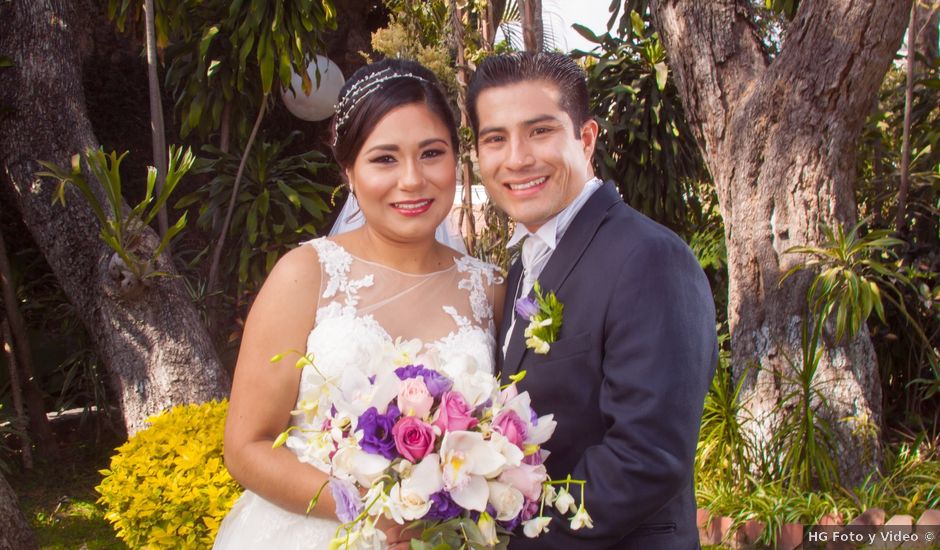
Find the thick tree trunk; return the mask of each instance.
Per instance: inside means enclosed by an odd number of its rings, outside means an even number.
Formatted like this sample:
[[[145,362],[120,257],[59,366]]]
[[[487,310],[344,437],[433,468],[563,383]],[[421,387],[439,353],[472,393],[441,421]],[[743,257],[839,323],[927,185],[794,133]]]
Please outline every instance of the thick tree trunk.
[[[18,507],[16,495],[0,472],[0,550],[30,550],[39,547],[26,519]]]
[[[800,359],[800,323],[805,310],[809,275],[794,277],[779,285],[782,274],[802,259],[783,252],[792,246],[820,243],[820,224],[831,226],[853,224],[857,213],[853,195],[856,146],[863,124],[906,27],[911,0],[802,0],[780,53],[772,62],[764,55],[749,16],[749,2],[742,0],[660,0],[653,2],[654,22],[662,35],[685,109],[717,187],[726,232],[729,276],[729,322],[732,339],[732,364],[738,378],[754,365],[762,367],[749,373],[744,392],[748,410],[758,419],[755,429],[766,442],[776,416],[771,412],[788,389],[782,378]],[[881,424],[881,393],[875,355],[865,328],[853,339],[839,345],[828,340],[817,378],[831,406],[830,412],[840,447],[836,457],[845,483],[857,482],[880,458],[880,443],[851,433],[865,419]]]
[[[170,261],[164,255],[156,267],[170,276],[155,279],[152,286],[136,298],[125,297],[107,269],[111,253],[98,236],[98,222],[78,192],[67,192],[67,207],[51,204],[56,183],[36,177],[38,158],[67,166],[72,155],[99,146],[86,115],[76,35],[73,31],[72,16],[81,8],[63,0],[38,0],[0,5],[0,16],[5,28],[0,35],[0,50],[13,57],[14,67],[0,73],[0,102],[16,109],[0,127],[0,164],[5,182],[11,186],[26,224],[75,308],[108,368],[129,434],[143,428],[145,418],[175,404],[202,401],[226,395],[229,384],[206,331]],[[153,250],[159,240],[149,229],[144,237],[143,249]]]

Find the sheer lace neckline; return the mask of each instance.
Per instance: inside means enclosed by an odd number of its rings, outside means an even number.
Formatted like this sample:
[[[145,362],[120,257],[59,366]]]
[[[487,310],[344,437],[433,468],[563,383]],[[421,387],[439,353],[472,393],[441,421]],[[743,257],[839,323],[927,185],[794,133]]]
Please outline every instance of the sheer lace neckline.
[[[361,256],[358,256],[349,251],[349,249],[335,241],[331,241],[337,246],[343,249],[352,258],[363,263],[397,273],[406,277],[430,277],[433,275],[439,275],[457,268],[457,258],[451,258],[454,263],[447,267],[434,271],[430,271],[426,273],[411,273],[390,267],[385,264],[366,259]]]

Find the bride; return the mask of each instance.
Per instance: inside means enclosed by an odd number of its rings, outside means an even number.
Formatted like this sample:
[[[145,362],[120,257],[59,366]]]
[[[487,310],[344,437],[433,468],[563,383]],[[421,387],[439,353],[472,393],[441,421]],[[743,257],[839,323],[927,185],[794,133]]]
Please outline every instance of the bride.
[[[452,209],[456,180],[457,134],[454,119],[438,81],[429,70],[412,61],[386,60],[359,69],[343,87],[333,124],[333,152],[349,183],[352,201],[357,200],[365,224],[332,237],[315,239],[289,252],[275,266],[257,297],[248,316],[234,377],[224,440],[225,462],[232,475],[246,490],[221,525],[214,547],[218,549],[326,549],[338,526],[331,492],[325,489],[311,511],[307,507],[329,477],[305,434],[316,430],[300,412],[305,396],[314,393],[312,366],[293,367],[300,353],[313,353],[316,368],[330,373],[356,368],[368,373],[368,351],[398,340],[415,342],[416,355],[435,354],[446,359],[461,355],[459,364],[491,374],[494,361],[494,312],[500,312],[504,289],[495,268],[453,250],[435,239],[435,233]],[[381,524],[390,548],[408,547],[399,527],[389,522]],[[285,445],[273,449],[273,441],[290,426],[298,427]],[[288,359],[272,363],[270,358],[283,353]]]

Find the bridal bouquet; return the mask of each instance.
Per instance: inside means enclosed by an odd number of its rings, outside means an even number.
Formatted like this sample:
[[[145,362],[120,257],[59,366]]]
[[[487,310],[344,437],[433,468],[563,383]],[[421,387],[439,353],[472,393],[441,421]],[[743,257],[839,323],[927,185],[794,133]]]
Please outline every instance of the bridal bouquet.
[[[444,543],[453,548],[486,548],[506,545],[509,533],[520,527],[525,535],[533,538],[550,527],[545,508],[553,505],[569,517],[573,529],[592,526],[583,504],[583,480],[550,481],[542,461],[548,453],[540,448],[551,436],[557,424],[550,415],[539,417],[531,408],[528,392],[518,393],[516,385],[524,373],[504,387],[488,372],[428,361],[374,368],[371,375],[351,367],[333,375],[318,370],[312,356],[306,355],[297,365],[310,365],[315,375],[304,386],[316,389],[301,395],[301,406],[294,414],[306,415],[305,429],[295,426],[284,432],[274,445],[286,444],[300,453],[301,460],[313,463],[331,475],[327,484],[337,504],[336,514],[342,523],[330,548],[382,548],[384,533],[374,526],[382,516],[415,529],[421,540],[412,542],[412,548],[432,548]],[[581,486],[582,506],[575,506],[570,490],[572,485]]]

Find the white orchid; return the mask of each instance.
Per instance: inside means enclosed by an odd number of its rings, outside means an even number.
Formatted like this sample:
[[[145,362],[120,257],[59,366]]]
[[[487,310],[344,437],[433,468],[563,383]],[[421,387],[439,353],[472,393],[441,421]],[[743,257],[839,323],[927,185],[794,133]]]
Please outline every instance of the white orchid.
[[[548,531],[548,526],[551,521],[550,517],[539,516],[523,522],[523,532],[526,537],[531,538],[536,538],[542,533]]]
[[[442,464],[444,488],[448,490],[452,499],[463,508],[469,510],[484,511],[486,506],[489,494],[487,479],[497,476],[506,464],[506,459],[491,442],[484,440],[482,433],[465,431],[446,432],[440,448]]]
[[[494,546],[499,542],[496,530],[496,525],[492,516],[488,513],[484,511],[481,514],[477,525],[483,537],[484,543],[490,547]]]
[[[340,447],[334,455],[332,461],[332,472],[338,477],[346,479],[353,479],[362,486],[371,486],[373,482],[383,475],[384,471],[390,466],[391,461],[380,455],[367,453],[357,446],[345,445]]]
[[[554,502],[556,509],[562,514],[566,514],[575,511],[576,507],[574,498],[567,489],[563,487],[558,492]]]
[[[572,530],[577,530],[583,528],[593,528],[593,522],[582,503],[578,509],[571,521],[570,525]]]

